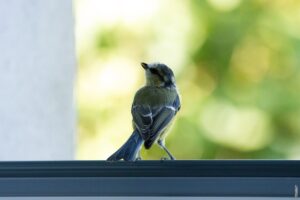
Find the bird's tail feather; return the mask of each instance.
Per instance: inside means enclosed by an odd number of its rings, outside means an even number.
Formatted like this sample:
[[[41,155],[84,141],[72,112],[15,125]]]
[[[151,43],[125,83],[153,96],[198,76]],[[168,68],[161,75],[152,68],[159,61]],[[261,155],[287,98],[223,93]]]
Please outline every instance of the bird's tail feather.
[[[141,147],[143,143],[143,140],[137,130],[134,130],[134,131],[127,141],[113,154],[106,160],[111,161],[117,161],[122,159],[126,161],[135,161],[137,156],[137,154],[140,150]]]

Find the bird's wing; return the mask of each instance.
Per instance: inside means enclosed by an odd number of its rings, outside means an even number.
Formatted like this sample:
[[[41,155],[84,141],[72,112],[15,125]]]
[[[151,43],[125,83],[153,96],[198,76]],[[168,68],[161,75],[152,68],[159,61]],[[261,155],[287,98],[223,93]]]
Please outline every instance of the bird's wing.
[[[174,102],[169,105],[151,107],[148,105],[134,105],[131,110],[135,126],[145,141],[145,145],[149,144],[149,148],[152,144],[160,134],[161,133],[166,129],[168,124],[169,124],[180,108],[180,100],[178,96],[177,97]]]
[[[180,98],[178,94],[175,99],[175,101],[174,101],[172,106],[176,109],[176,113],[180,110],[181,106]]]
[[[146,105],[135,105],[134,107],[133,105],[131,112],[132,112],[133,120],[134,124],[138,131],[141,135],[144,140],[148,139],[150,134],[149,135],[150,128],[153,122],[153,114],[151,109],[150,106]]]
[[[160,134],[167,128],[169,123],[171,122],[173,118],[176,114],[177,110],[172,106],[163,106],[161,108],[153,119],[153,122],[151,127],[150,134],[149,138],[145,141],[145,146],[147,149],[147,145],[149,149],[150,147]]]

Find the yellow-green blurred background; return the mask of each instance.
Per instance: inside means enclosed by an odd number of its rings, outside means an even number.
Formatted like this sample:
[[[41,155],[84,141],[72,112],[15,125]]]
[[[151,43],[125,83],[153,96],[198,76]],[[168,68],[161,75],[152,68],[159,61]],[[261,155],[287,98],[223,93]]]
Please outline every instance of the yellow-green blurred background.
[[[77,159],[105,159],[124,143],[131,133],[131,104],[135,91],[144,84],[144,73],[139,62],[162,62],[174,69],[179,89],[182,95],[182,107],[175,124],[166,141],[167,146],[177,159],[300,159],[300,1],[296,0],[125,0],[75,0],[76,36],[78,63],[77,92],[79,121],[78,122],[78,142]],[[157,146],[149,151],[142,150],[143,159],[159,159],[166,154]]]

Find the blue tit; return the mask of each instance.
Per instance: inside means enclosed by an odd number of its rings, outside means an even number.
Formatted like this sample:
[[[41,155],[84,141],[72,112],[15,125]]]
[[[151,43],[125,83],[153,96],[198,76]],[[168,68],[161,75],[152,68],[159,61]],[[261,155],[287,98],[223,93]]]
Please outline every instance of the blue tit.
[[[141,66],[144,68],[146,77],[146,84],[136,92],[131,109],[133,120],[133,132],[127,141],[113,154],[106,160],[111,161],[117,161],[122,159],[126,161],[134,161],[140,159],[140,151],[144,143],[145,149],[150,149],[153,144],[156,143],[167,153],[171,160],[175,160],[174,156],[168,150],[165,145],[165,139],[169,128],[175,116],[181,107],[179,94],[176,86],[174,74],[170,68],[164,64],[160,63],[150,63],[152,64],[141,63]]]

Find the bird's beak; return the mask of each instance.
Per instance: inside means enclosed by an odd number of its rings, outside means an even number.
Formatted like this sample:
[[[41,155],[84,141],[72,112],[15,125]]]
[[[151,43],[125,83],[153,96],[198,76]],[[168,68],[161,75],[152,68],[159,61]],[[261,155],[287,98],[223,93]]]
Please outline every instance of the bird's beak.
[[[149,67],[148,64],[147,64],[143,62],[142,61],[141,65],[146,71]]]

